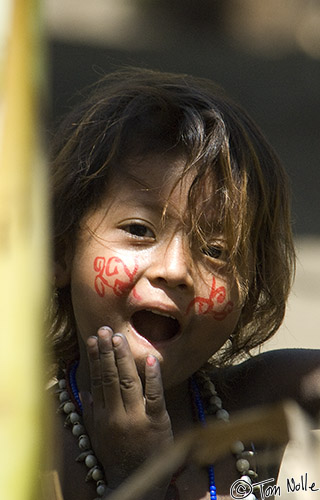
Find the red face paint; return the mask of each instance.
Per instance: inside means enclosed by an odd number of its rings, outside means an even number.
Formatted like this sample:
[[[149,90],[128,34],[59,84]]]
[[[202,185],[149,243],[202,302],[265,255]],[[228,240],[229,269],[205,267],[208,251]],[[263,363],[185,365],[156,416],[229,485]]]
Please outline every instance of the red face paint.
[[[132,271],[131,271],[119,257],[113,256],[106,261],[104,257],[97,256],[94,261],[94,269],[98,274],[96,275],[94,284],[96,292],[102,297],[105,295],[105,286],[110,287],[116,296],[121,296],[128,291],[138,270],[138,266],[136,262]],[[118,278],[120,274],[121,279]]]
[[[219,320],[223,320],[233,309],[233,303],[230,301],[227,302],[222,310],[217,311],[213,309],[219,304],[224,304],[226,296],[226,291],[224,286],[217,288],[214,276],[212,279],[212,285],[210,293],[209,298],[202,297],[198,296],[193,299],[189,304],[187,308],[186,315],[194,307],[196,314],[212,314],[215,319]]]
[[[135,299],[139,300],[143,299],[141,297],[136,290],[135,286],[132,291],[133,295],[135,298]]]

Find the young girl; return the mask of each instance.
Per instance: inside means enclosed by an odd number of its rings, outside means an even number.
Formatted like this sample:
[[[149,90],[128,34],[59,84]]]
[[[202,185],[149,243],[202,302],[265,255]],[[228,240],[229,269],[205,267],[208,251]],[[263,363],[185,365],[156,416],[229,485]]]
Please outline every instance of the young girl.
[[[147,70],[135,69],[117,72],[102,79],[85,102],[64,123],[55,145],[53,166],[54,248],[56,288],[51,336],[56,361],[60,363],[58,389],[61,411],[57,434],[57,467],[65,500],[89,500],[105,498],[160,447],[210,414],[226,420],[233,411],[290,397],[315,415],[317,411],[320,357],[317,351],[283,351],[264,354],[238,364],[233,364],[274,334],[282,322],[293,273],[294,259],[286,176],[275,154],[250,118],[211,82],[184,75],[164,74]],[[196,500],[229,498],[230,485],[242,475],[248,483],[257,480],[254,465],[256,450],[244,450],[240,442],[229,456],[206,471],[187,466],[155,487],[148,500]]]

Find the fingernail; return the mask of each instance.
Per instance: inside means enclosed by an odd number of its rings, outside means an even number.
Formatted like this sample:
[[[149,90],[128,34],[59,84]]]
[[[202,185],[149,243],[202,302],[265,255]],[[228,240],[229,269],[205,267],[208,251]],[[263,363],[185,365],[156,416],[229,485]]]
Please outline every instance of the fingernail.
[[[112,338],[112,342],[114,346],[119,346],[121,344],[122,340],[122,336],[118,334],[114,334]]]
[[[90,348],[91,347],[95,345],[97,341],[97,337],[95,336],[90,336],[87,340],[87,344]]]
[[[98,333],[100,332],[100,334],[105,334],[107,332],[113,333],[111,328],[107,326],[103,326],[99,328]]]
[[[146,359],[146,361],[147,365],[151,367],[155,365],[156,363],[156,358],[154,356],[150,355],[148,355]]]

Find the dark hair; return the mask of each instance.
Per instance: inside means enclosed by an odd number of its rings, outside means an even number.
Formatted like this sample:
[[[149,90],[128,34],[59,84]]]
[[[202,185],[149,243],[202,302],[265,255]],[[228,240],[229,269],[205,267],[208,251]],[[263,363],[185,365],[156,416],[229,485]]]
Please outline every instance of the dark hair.
[[[214,198],[218,206],[216,223],[226,237],[229,254],[229,266],[236,278],[243,304],[241,316],[233,336],[233,342],[219,352],[219,362],[227,362],[259,345],[274,334],[282,322],[293,275],[295,258],[290,225],[290,212],[288,186],[286,175],[275,153],[246,112],[227,98],[221,90],[210,81],[186,75],[170,74],[141,69],[127,69],[106,76],[95,85],[88,98],[65,120],[56,138],[52,166],[53,206],[53,237],[56,261],[61,259],[66,247],[70,247],[76,240],[80,222],[89,210],[96,206],[104,193],[111,174],[123,169],[127,160],[149,154],[168,153],[183,154],[186,158],[185,172],[195,167],[197,173],[189,192],[189,210],[193,228],[201,237],[199,197],[208,183],[214,186]],[[56,291],[51,336],[57,357],[74,358],[77,354],[77,341],[69,286]]]

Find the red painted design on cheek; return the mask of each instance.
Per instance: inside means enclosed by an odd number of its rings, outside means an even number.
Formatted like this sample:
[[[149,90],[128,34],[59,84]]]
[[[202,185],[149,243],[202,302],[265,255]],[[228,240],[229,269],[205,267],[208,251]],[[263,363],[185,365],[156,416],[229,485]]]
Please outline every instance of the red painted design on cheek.
[[[133,293],[134,298],[138,300],[142,300],[142,298],[138,293],[136,290],[135,286],[132,291]]]
[[[187,308],[186,314],[188,314],[193,307],[196,314],[212,314],[215,319],[220,320],[224,320],[229,313],[233,310],[233,303],[230,301],[227,302],[222,310],[217,311],[213,308],[218,304],[222,304],[225,302],[226,294],[226,290],[224,286],[216,287],[216,282],[214,276],[212,279],[212,284],[210,293],[209,298],[202,297],[198,296],[193,299],[189,304]]]
[[[123,260],[115,256],[109,258],[107,262],[104,257],[97,256],[94,261],[94,269],[98,274],[96,275],[94,284],[96,292],[102,297],[105,295],[105,285],[111,288],[116,296],[121,296],[128,291],[138,270],[138,265],[136,262],[132,271],[127,267]],[[120,274],[121,280],[119,277]]]

